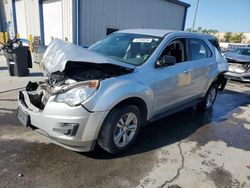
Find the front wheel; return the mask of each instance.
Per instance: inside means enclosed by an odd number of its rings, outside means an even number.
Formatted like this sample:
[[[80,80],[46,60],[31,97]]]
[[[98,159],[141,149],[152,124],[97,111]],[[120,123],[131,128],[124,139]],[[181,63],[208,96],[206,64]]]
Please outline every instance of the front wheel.
[[[128,148],[134,141],[139,131],[142,122],[140,110],[136,106],[132,105],[127,105],[129,106],[115,108],[110,112],[105,120],[99,136],[98,143],[102,148],[110,153],[115,154]]]
[[[198,109],[203,110],[201,111],[206,111],[212,108],[213,105],[215,101],[218,91],[218,86],[216,84],[212,84],[206,94],[204,98],[201,102],[201,103],[198,104]]]

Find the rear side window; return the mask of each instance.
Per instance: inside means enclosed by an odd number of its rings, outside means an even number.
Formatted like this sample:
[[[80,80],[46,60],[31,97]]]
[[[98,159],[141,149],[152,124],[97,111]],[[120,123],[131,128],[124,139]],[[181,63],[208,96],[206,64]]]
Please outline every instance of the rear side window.
[[[217,49],[221,54],[221,49],[217,40],[216,39],[212,39],[208,41],[211,43],[216,49],[217,47]]]
[[[191,60],[196,60],[201,59],[208,58],[212,56],[212,54],[209,48],[206,44],[206,43],[199,39],[189,39],[189,49],[190,55]]]

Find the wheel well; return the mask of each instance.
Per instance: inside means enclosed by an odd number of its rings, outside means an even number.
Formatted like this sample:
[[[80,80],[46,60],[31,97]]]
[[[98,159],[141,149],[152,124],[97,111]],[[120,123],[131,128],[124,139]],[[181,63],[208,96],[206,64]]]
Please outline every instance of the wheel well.
[[[227,81],[226,77],[225,79],[224,73],[220,73],[213,82],[214,83],[216,83],[220,91],[223,91],[226,85]]]
[[[129,105],[134,105],[138,107],[142,114],[142,126],[143,126],[147,125],[145,124],[147,117],[148,111],[146,103],[141,98],[137,97],[130,97],[132,98],[123,99],[125,100],[121,101],[113,107],[109,113],[113,110],[115,110],[117,108]],[[98,138],[100,137],[100,134],[103,128],[103,124],[102,125],[99,131],[97,139]],[[109,115],[107,115],[103,123],[104,123],[106,120],[108,116]]]
[[[219,76],[218,74],[214,81],[217,81],[223,78],[224,78],[224,73],[220,73]]]
[[[148,112],[147,106],[143,99],[142,99],[138,97],[130,97],[132,98],[128,98],[120,102],[113,107],[113,109],[119,107],[130,105],[134,105],[138,107],[140,110],[142,114],[143,123],[144,122],[145,122],[147,118]]]

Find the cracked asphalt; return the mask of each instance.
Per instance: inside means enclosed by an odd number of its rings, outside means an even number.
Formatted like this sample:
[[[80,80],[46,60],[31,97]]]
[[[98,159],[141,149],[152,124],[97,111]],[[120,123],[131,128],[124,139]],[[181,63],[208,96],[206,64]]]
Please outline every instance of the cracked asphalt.
[[[246,84],[234,82],[229,82],[224,92],[219,94],[215,103],[213,110],[205,113],[198,113],[191,108],[177,113],[155,122],[142,129],[135,144],[125,153],[115,156],[111,156],[98,147],[94,152],[86,153],[78,153],[67,150],[52,143],[47,139],[35,132],[20,125],[16,118],[17,96],[18,91],[30,80],[42,80],[41,75],[37,66],[31,71],[31,76],[19,78],[15,77],[9,77],[4,60],[0,55],[0,173],[0,187],[108,187],[142,187],[199,188],[232,188],[250,188],[250,84]]]

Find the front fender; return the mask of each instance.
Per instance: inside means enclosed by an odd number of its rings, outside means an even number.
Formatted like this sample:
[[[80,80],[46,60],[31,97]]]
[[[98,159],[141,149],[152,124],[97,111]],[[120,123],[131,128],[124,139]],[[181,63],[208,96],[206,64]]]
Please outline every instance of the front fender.
[[[137,97],[142,99],[146,104],[148,112],[148,115],[151,114],[153,103],[153,81],[151,85],[149,84],[151,83],[144,83],[135,79],[129,78],[131,79],[127,79],[122,77],[113,77],[115,78],[108,79],[101,81],[100,86],[97,92],[90,100],[83,104],[84,107],[91,111],[108,111],[112,109],[113,107],[122,101],[129,98],[133,97]]]

